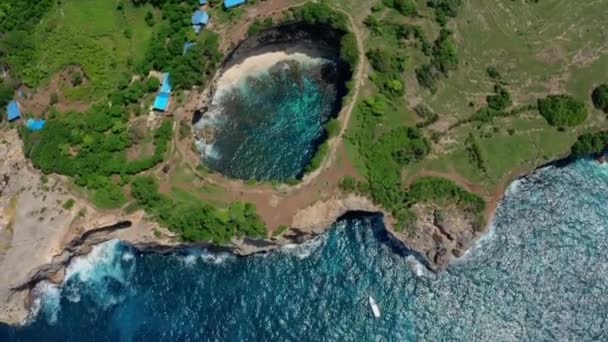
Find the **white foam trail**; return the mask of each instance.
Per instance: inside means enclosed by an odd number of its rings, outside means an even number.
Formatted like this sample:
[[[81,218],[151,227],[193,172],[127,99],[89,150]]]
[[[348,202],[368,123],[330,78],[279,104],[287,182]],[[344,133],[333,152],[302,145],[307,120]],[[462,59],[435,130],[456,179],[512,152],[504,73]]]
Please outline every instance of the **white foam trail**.
[[[516,194],[519,190],[522,181],[521,179],[517,179],[514,181],[509,185],[505,191],[505,195],[512,195]]]
[[[279,249],[286,254],[295,256],[300,259],[304,259],[310,256],[311,254],[324,246],[326,241],[326,235],[322,235],[300,244],[287,244]]]

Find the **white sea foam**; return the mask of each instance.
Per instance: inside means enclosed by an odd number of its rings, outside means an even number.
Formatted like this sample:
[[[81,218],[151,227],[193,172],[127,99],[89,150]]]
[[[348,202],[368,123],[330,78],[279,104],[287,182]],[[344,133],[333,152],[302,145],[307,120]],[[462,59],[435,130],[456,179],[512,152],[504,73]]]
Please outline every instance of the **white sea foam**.
[[[213,264],[218,265],[222,264],[227,261],[236,259],[235,258],[235,256],[229,253],[210,253],[205,250],[200,256],[201,258],[204,262]]]
[[[197,255],[193,254],[188,254],[184,256],[180,256],[179,259],[185,266],[190,267],[194,266],[196,264],[198,257],[197,259]]]
[[[520,179],[516,179],[509,185],[505,191],[505,195],[512,195],[516,194],[519,190],[522,180]]]
[[[36,285],[33,291],[34,300],[30,309],[30,312],[24,324],[32,320],[40,314],[43,314],[47,321],[51,324],[55,324],[57,321],[60,309],[61,289],[59,286],[48,281],[42,281]]]
[[[292,255],[297,257],[300,259],[304,259],[310,256],[311,254],[324,246],[326,241],[326,235],[321,235],[310,240],[300,244],[288,244],[283,246],[280,250],[286,254]]]
[[[481,253],[486,249],[486,247],[490,245],[495,241],[496,237],[494,219],[489,224],[487,231],[473,244],[473,246],[466,250],[460,258],[458,258],[458,261],[464,261],[476,254]]]
[[[406,258],[406,262],[409,270],[415,275],[420,278],[421,277],[429,277],[429,270],[419,261],[413,255],[410,255]]]
[[[326,59],[310,56],[307,54],[299,52],[290,53],[283,51],[277,52],[270,52],[246,58],[243,62],[228,69],[224,72],[218,81],[218,86],[217,88],[219,93],[226,89],[234,86],[243,81],[248,77],[253,76],[261,72],[265,72],[270,68],[280,62],[287,61],[296,61],[302,64],[312,64],[326,61]]]
[[[123,254],[122,259],[122,260],[126,261],[130,261],[134,259],[134,255],[131,253],[127,252]]]
[[[77,276],[81,282],[99,282],[105,277],[111,277],[123,283],[124,279],[123,268],[119,262],[115,262],[117,255],[117,249],[120,243],[118,239],[114,239],[104,243],[94,246],[88,255],[77,258],[67,267],[65,281]]]

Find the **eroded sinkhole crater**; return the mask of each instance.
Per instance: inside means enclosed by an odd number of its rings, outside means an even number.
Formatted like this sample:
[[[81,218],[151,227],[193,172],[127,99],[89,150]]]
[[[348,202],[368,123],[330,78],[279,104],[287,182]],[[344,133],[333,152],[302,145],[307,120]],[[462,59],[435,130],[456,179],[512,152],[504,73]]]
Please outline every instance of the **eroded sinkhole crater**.
[[[231,178],[281,181],[302,177],[321,144],[327,139],[325,124],[339,113],[346,90],[345,84],[351,77],[350,66],[340,59],[340,42],[341,34],[328,27],[297,23],[273,28],[262,32],[245,40],[232,52],[225,62],[207,106],[196,122],[197,147],[201,154],[202,162],[209,168]]]

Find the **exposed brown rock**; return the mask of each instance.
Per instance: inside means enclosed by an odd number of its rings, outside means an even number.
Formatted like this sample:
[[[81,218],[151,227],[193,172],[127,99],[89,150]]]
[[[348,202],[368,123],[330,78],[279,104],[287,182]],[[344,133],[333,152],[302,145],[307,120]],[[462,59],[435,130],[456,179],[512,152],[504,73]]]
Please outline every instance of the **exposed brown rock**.
[[[412,225],[398,232],[392,230],[393,234],[409,248],[424,256],[432,269],[439,271],[445,269],[453,259],[462,256],[463,252],[472,246],[479,236],[477,228],[477,218],[466,210],[452,205],[426,204],[416,204],[412,209],[417,218]]]

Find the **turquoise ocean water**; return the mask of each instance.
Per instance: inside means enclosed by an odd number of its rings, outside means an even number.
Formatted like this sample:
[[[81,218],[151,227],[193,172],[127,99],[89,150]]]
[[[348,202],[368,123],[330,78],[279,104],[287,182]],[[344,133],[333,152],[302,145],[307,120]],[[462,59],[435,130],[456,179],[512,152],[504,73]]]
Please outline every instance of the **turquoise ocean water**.
[[[608,168],[586,159],[560,168],[547,167],[511,184],[500,204],[491,229],[474,249],[443,273],[435,274],[424,269],[407,251],[392,243],[384,231],[381,219],[378,215],[351,215],[338,222],[324,235],[303,245],[286,247],[279,251],[242,258],[194,249],[168,255],[143,254],[115,240],[98,246],[89,257],[76,260],[68,269],[66,281],[60,286],[40,285],[41,298],[38,312],[24,328],[0,326],[0,341],[13,341],[329,341],[608,341]],[[367,302],[370,295],[378,302],[382,316],[374,319]]]
[[[218,89],[219,94],[215,94],[214,103],[210,109],[212,119],[204,118],[200,125],[212,126],[215,132],[213,144],[201,148],[204,162],[209,168],[232,178],[264,180],[283,180],[300,177],[321,143],[325,140],[324,124],[339,111],[341,89],[344,81],[340,79],[336,63],[326,59],[316,58],[306,63],[293,60],[280,62],[267,70],[246,76],[229,89]]]

